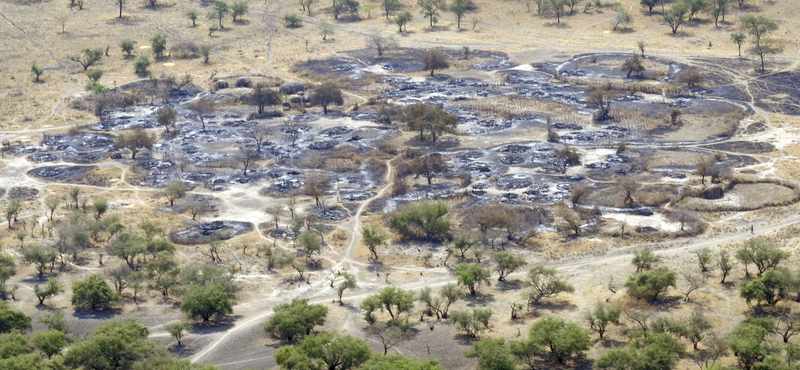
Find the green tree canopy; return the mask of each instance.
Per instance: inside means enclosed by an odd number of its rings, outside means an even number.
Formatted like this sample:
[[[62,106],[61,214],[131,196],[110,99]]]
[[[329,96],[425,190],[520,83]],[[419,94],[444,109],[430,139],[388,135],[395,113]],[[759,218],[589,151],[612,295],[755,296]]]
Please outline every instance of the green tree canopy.
[[[629,276],[625,284],[628,294],[633,297],[639,299],[654,301],[661,295],[665,293],[670,287],[675,287],[677,280],[677,274],[667,267],[663,266],[655,269],[640,272]]]
[[[656,333],[650,335],[632,340],[626,348],[614,348],[598,359],[595,363],[595,368],[600,369],[629,370],[652,370],[673,369],[679,356],[685,352],[684,346],[679,341],[669,334],[663,333]]]
[[[306,336],[297,346],[283,346],[275,352],[275,359],[282,369],[315,369],[344,370],[355,369],[369,359],[372,353],[364,340],[347,335],[336,333],[324,332],[318,334]]]
[[[48,331],[39,331],[34,334],[32,341],[36,349],[37,349],[48,358],[60,353],[62,349],[68,345],[68,343],[63,332],[56,330],[50,330]]]
[[[362,234],[362,242],[366,245],[369,250],[371,254],[371,260],[378,262],[377,247],[383,245],[386,241],[388,237],[384,229],[377,225],[370,224],[362,227],[361,236]]]
[[[561,363],[577,356],[582,356],[591,346],[591,340],[588,333],[585,329],[574,323],[569,323],[560,318],[546,317],[537,321],[531,326],[528,339],[534,344],[546,349],[546,356]]]
[[[390,314],[391,320],[399,319],[405,313],[409,313],[414,307],[414,292],[408,291],[392,286],[384,288],[379,292],[368,297],[362,301],[361,308],[364,312],[365,319],[371,324],[376,321],[373,314],[377,310],[385,310]]]
[[[750,238],[736,252],[736,258],[744,265],[746,274],[749,276],[748,265],[752,263],[756,266],[759,277],[766,270],[775,268],[784,260],[789,257],[789,252],[782,251],[776,247],[773,243],[768,240],[761,238]]]
[[[92,309],[107,308],[110,304],[121,300],[120,294],[113,290],[100,275],[94,274],[83,280],[74,283],[72,288],[73,292],[71,301],[74,306],[84,308],[88,307]]]
[[[472,343],[472,347],[465,351],[464,354],[467,358],[478,358],[478,370],[516,370],[517,368],[514,363],[514,359],[511,355],[511,353],[503,338],[486,338]]]
[[[527,298],[529,309],[531,305],[538,303],[541,299],[553,297],[563,292],[568,293],[574,292],[574,287],[566,281],[558,278],[555,269],[545,267],[540,264],[531,268],[528,272],[528,287],[522,294]]]
[[[306,299],[293,299],[291,303],[278,304],[274,309],[275,313],[267,321],[264,326],[266,332],[280,338],[292,341],[302,336],[309,335],[314,327],[324,324],[328,312],[328,308],[322,304],[309,305]]]
[[[233,313],[232,303],[230,297],[223,287],[219,285],[210,285],[197,287],[190,291],[181,303],[181,311],[185,312],[190,319],[201,317],[204,322],[208,322],[213,315],[218,319]]]
[[[471,295],[476,295],[477,293],[476,286],[480,284],[492,285],[489,279],[490,275],[489,270],[484,268],[478,263],[472,263],[468,264],[464,262],[460,264],[456,267],[457,279],[458,284],[467,287]]]
[[[763,302],[773,306],[786,297],[791,291],[796,290],[795,281],[792,273],[784,268],[779,269],[770,269],[751,281],[744,281],[740,287],[740,295],[749,303],[755,299],[760,306]]]
[[[321,85],[313,89],[311,96],[311,103],[315,105],[319,105],[323,107],[323,113],[327,114],[329,105],[333,104],[339,106],[343,105],[344,103],[342,92],[338,85],[332,82],[326,82]]]
[[[432,240],[436,238],[441,238],[449,234],[450,230],[450,221],[445,218],[449,210],[447,204],[441,201],[428,201],[426,200],[412,204],[400,210],[391,213],[389,219],[389,228],[401,235],[405,239],[417,237],[423,237],[427,240]]]
[[[470,338],[476,338],[484,331],[489,330],[489,321],[494,312],[489,308],[475,308],[470,311],[466,310],[454,311],[451,316],[451,320],[455,326],[466,333]]]

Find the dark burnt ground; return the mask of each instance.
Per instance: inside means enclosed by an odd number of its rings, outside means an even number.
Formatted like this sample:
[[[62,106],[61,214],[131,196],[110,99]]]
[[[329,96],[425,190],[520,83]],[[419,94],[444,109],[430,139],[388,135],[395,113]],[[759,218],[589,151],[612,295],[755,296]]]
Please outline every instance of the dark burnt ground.
[[[77,166],[59,165],[57,166],[46,166],[33,169],[28,172],[28,175],[44,180],[62,183],[66,183],[83,185],[102,186],[108,186],[110,178],[106,176],[95,174],[96,166]]]
[[[718,150],[742,153],[751,154],[758,154],[769,153],[775,150],[775,146],[773,144],[764,142],[738,141],[732,141],[730,142],[719,143],[702,146],[702,147],[714,150]]]
[[[559,75],[566,75],[578,77],[588,76],[610,78],[626,78],[626,72],[623,72],[620,67],[633,54],[587,54],[583,55],[579,55],[568,61],[560,64],[554,68],[546,65],[541,66],[540,70]],[[661,81],[668,81],[674,78],[679,71],[684,69],[688,66],[676,62],[660,58],[652,57],[645,57],[642,62],[650,65],[650,68],[645,70],[642,77],[647,78],[653,78],[656,72],[662,72],[666,71],[666,75]],[[658,71],[653,71],[653,65],[657,66]]]
[[[170,237],[173,242],[178,244],[185,245],[207,244],[216,241],[227,240],[241,234],[245,234],[251,232],[254,227],[252,223],[247,222],[225,221],[214,221],[201,224],[184,230],[171,233]]]
[[[37,189],[26,187],[14,187],[9,189],[8,194],[8,199],[19,199],[25,201],[31,201],[35,200],[38,196],[39,192]],[[2,193],[0,193],[0,196],[2,196]]]
[[[397,73],[405,73],[418,72],[423,70],[424,65],[422,61],[426,49],[402,48],[398,48],[386,53],[379,58],[373,49],[362,49],[351,51],[349,55],[366,65],[381,65],[382,68],[390,72]],[[510,61],[508,55],[501,52],[478,50],[469,50],[467,55],[464,49],[442,49],[443,52],[451,57],[451,63],[457,60],[468,60],[472,69],[491,71],[511,68],[517,65]],[[336,72],[340,72],[333,68],[328,68],[324,73]],[[312,66],[319,63],[313,63]]]
[[[750,90],[755,95],[757,107],[773,112],[791,115],[800,115],[800,87],[800,72],[779,72],[762,76],[752,81]]]
[[[790,72],[780,72],[765,74],[747,81],[750,93],[757,106],[770,112],[781,113],[789,115],[800,115],[800,95],[796,94],[800,86],[800,72],[794,71]],[[709,64],[704,70],[705,78],[701,84],[703,88],[701,92],[706,95],[718,96],[723,98],[745,102],[751,102],[751,97],[741,84],[732,75],[753,76],[753,62],[745,59],[697,58],[697,62]]]
[[[113,148],[113,144],[116,139],[113,135],[94,133],[79,133],[72,135],[53,135],[45,137],[42,147],[37,152],[30,155],[31,159],[36,162],[52,162],[60,160],[67,162],[83,164],[94,163],[106,159],[110,154],[116,152]]]

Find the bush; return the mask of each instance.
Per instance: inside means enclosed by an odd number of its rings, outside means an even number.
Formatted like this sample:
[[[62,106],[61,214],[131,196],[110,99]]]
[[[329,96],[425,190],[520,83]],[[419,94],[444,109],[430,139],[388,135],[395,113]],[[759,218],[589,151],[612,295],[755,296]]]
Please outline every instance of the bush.
[[[147,69],[150,65],[150,61],[147,55],[143,54],[138,56],[134,62],[135,72],[136,74],[143,75],[147,73]]]
[[[170,52],[170,56],[175,56],[182,59],[192,58],[196,56],[200,53],[200,49],[196,43],[189,41],[177,41],[169,48]]]
[[[401,235],[403,239],[423,237],[427,240],[446,237],[450,232],[450,221],[443,217],[450,211],[447,204],[441,201],[422,201],[408,206],[402,210],[393,212],[390,216],[389,223],[389,228]]]
[[[293,13],[287,13],[283,18],[283,19],[285,23],[286,21],[287,27],[299,27],[302,21],[302,20],[297,14]]]
[[[78,307],[88,307],[92,309],[107,308],[110,304],[121,300],[120,294],[114,291],[100,275],[94,274],[85,279],[77,282],[73,286],[73,294],[71,300],[72,304]]]
[[[677,82],[682,84],[686,84],[690,88],[694,87],[702,81],[704,77],[703,74],[696,69],[692,68],[687,68],[678,73],[676,77]]]
[[[127,57],[131,57],[134,49],[134,41],[130,40],[124,40],[120,43],[120,47],[121,51],[125,53]]]
[[[166,50],[167,38],[164,34],[159,33],[150,38],[151,47],[154,53],[156,58],[161,58]]]

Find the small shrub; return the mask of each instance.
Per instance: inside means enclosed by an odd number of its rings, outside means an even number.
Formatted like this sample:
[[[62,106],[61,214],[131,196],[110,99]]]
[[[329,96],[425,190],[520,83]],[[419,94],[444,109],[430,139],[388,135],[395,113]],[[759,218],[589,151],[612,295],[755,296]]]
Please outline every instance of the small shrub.
[[[286,21],[287,27],[299,27],[302,21],[302,20],[297,14],[293,13],[287,13],[283,18],[283,19],[285,23]]]
[[[150,61],[147,55],[146,54],[142,54],[138,56],[134,62],[135,73],[140,74],[138,75],[143,75],[147,73],[147,69],[150,65]]]

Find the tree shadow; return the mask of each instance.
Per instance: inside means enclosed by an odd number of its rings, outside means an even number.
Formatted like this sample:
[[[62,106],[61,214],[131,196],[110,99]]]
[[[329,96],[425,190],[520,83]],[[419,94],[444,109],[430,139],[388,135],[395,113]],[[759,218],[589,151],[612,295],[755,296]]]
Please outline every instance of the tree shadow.
[[[544,25],[546,27],[556,28],[563,29],[568,29],[572,27],[565,22],[557,22],[550,21],[552,22],[545,22]]]
[[[196,352],[194,348],[188,347],[183,343],[179,345],[175,343],[167,347],[168,352],[174,356],[183,358],[188,357],[192,355]],[[183,339],[183,342],[186,342],[186,339]]]
[[[200,322],[192,323],[189,332],[196,334],[206,334],[222,332],[226,331],[230,329],[234,326],[235,321],[241,318],[241,315],[231,315],[215,321],[204,322]]]
[[[72,316],[78,319],[82,319],[105,320],[112,319],[122,312],[122,309],[118,308],[93,309],[87,308],[76,308],[73,313]]]
[[[606,338],[602,339],[598,339],[597,342],[598,343],[605,348],[617,348],[622,347],[627,345],[627,342],[625,342],[618,340],[614,339],[610,339],[606,337]]]
[[[465,295],[463,299],[469,302],[465,306],[472,307],[481,307],[481,308],[485,307],[489,304],[495,302],[496,300],[493,295],[486,294],[480,293],[482,292],[477,292],[475,296],[469,295],[470,294]]]
[[[106,24],[111,25],[126,25],[133,26],[137,25],[141,22],[139,19],[135,18],[134,17],[123,13],[123,18],[115,17],[106,21]]]
[[[504,292],[511,291],[517,291],[521,289],[524,281],[517,279],[513,280],[508,280],[495,282],[500,291]]]
[[[532,305],[531,306],[534,310],[539,311],[546,310],[553,311],[576,310],[578,306],[566,300],[546,300]]]

